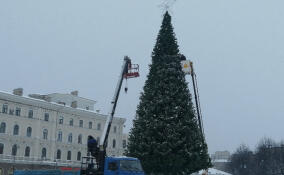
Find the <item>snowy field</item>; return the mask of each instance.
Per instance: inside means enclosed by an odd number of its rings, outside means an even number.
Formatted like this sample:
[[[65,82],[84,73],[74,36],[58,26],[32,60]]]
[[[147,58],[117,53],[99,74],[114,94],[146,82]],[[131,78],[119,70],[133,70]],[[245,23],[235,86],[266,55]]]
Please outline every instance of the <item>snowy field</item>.
[[[212,168],[209,168],[208,170],[208,174],[205,175],[233,175],[228,173]],[[194,175],[204,175],[202,173],[206,172],[203,170],[201,171],[200,171],[197,173],[191,174]]]

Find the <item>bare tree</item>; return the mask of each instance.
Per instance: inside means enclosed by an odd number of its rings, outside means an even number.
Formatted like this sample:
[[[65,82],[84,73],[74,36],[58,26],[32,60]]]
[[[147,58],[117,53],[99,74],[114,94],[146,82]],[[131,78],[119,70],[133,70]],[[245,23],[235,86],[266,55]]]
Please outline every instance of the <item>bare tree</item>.
[[[252,170],[254,165],[253,164],[253,153],[249,148],[249,147],[243,144],[239,146],[234,154],[231,156],[231,160],[230,169],[233,173],[235,175],[250,175],[252,174]]]
[[[231,157],[231,162],[229,166],[230,170],[235,175],[284,175],[284,147],[283,142],[277,143],[273,140],[269,138],[262,138],[259,142],[256,148],[255,152],[251,151],[246,145],[240,145],[236,151]]]
[[[255,157],[256,163],[257,163],[255,171],[256,173],[266,175],[280,175],[284,174],[284,168],[283,170],[284,160],[284,147],[279,143],[278,145],[276,142],[269,138],[263,138],[259,143],[256,150]]]

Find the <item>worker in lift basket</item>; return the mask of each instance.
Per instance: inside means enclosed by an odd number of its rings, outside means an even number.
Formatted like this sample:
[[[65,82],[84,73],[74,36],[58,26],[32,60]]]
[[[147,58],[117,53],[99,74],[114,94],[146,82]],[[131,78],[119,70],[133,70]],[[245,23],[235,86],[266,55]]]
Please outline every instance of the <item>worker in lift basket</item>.
[[[92,137],[93,136],[88,136],[88,143],[87,147],[88,145],[88,150],[91,154],[93,157],[97,157],[97,155],[99,150],[97,140]]]

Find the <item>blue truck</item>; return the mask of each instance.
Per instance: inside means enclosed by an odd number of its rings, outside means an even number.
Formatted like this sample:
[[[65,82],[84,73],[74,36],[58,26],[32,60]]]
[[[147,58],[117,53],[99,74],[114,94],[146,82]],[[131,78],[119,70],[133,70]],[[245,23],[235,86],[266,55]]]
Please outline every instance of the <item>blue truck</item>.
[[[81,175],[87,174],[88,175],[94,175],[98,174],[107,175],[144,175],[144,173],[139,160],[137,158],[127,157],[106,157],[105,159],[104,166],[104,170],[102,171],[98,171],[97,167],[95,165],[95,160],[89,157],[83,157],[82,166],[80,172]]]
[[[13,174],[14,175],[80,175],[80,171],[70,171],[54,170],[15,170]]]

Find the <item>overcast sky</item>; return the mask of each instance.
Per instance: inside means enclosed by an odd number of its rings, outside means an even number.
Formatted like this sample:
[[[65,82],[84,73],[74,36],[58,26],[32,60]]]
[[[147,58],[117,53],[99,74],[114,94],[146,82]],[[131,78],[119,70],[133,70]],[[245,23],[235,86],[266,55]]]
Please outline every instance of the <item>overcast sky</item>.
[[[125,131],[129,131],[131,124],[148,71],[148,66],[151,62],[151,54],[161,23],[164,10],[159,7],[161,0],[104,0],[100,1],[88,0],[50,0],[46,1],[38,0],[0,0],[0,69],[1,81],[0,90],[11,92],[13,88],[23,87],[25,95],[32,93],[68,93],[73,90],[79,90],[79,95],[98,101],[94,109],[100,109],[102,113],[107,113],[112,98],[124,55],[129,55],[134,63],[139,63],[141,76],[137,79],[132,79],[128,81],[129,90],[127,94],[122,93],[115,115],[127,118]],[[226,150],[233,151],[240,143],[246,143],[253,149],[260,138],[267,136],[279,141],[284,139],[284,93],[284,48],[284,0],[178,0],[170,11],[173,18],[173,23],[181,52],[194,62],[197,74],[207,142],[211,153],[220,150]],[[190,77],[188,81],[191,87]]]

